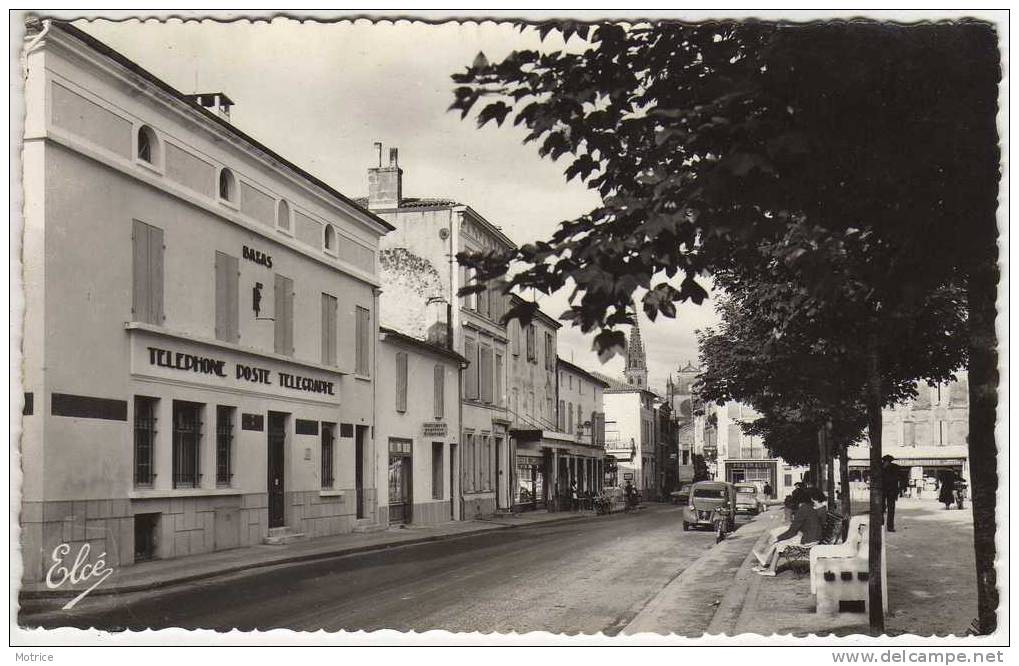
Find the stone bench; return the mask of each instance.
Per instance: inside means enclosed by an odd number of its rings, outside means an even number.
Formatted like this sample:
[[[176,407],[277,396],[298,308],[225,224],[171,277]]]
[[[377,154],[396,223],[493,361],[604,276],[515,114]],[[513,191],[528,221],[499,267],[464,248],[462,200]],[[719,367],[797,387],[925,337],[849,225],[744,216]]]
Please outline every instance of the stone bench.
[[[819,545],[812,548],[810,553],[811,593],[816,595],[816,613],[821,614],[836,614],[840,612],[866,612],[869,596],[869,516],[856,516],[850,520],[847,538],[844,542],[836,545]],[[882,539],[882,571],[883,605],[886,612],[888,603],[886,561],[884,550],[884,539]]]

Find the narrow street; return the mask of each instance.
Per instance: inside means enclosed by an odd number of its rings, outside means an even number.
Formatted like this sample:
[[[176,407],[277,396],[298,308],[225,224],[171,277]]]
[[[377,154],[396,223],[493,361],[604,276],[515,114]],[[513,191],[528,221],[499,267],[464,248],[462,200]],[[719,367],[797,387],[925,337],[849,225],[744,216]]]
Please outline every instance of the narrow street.
[[[655,504],[635,515],[620,514],[581,521],[506,530],[464,538],[303,564],[281,566],[159,592],[87,598],[71,611],[33,609],[20,616],[22,626],[98,628],[112,630],[169,627],[218,629],[371,630],[383,629],[499,632],[618,633],[666,585],[715,545],[713,532],[682,532],[680,507]],[[683,628],[699,635],[707,626]],[[710,606],[711,597],[695,601]]]

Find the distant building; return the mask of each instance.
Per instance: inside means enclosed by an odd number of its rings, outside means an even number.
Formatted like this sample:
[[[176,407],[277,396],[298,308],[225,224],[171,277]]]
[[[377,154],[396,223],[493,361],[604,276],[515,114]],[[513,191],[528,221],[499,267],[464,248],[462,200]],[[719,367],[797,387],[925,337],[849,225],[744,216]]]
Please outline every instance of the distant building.
[[[460,496],[454,499],[452,512],[456,519],[490,516],[498,509],[510,509],[512,458],[509,443],[506,375],[508,330],[501,320],[509,301],[492,283],[479,293],[458,296],[459,289],[475,284],[471,271],[455,262],[456,253],[486,250],[509,250],[516,246],[502,231],[467,205],[446,198],[416,198],[403,196],[403,170],[399,166],[397,148],[390,148],[388,165],[383,165],[381,157],[382,145],[378,144],[379,164],[368,171],[369,197],[358,201],[395,228],[381,243],[380,262],[381,295],[380,306],[382,323],[410,335],[448,346],[468,360],[462,376],[462,431],[450,439],[452,456],[461,475]]]
[[[732,483],[755,482],[762,486],[766,483],[772,487],[772,497],[782,498],[792,490],[792,486],[802,478],[804,471],[802,467],[789,465],[782,459],[771,454],[760,437],[746,435],[740,424],[752,421],[761,416],[749,406],[734,402],[728,402],[723,405],[709,403],[704,406],[703,413],[695,418],[695,450],[699,447],[716,479]]]
[[[658,397],[648,386],[648,376],[646,354],[639,331],[639,326],[635,324],[632,328],[627,347],[624,370],[625,381],[594,373],[608,384],[604,391],[606,430],[606,453],[611,456],[617,469],[618,482],[621,486],[628,480],[647,497],[657,496],[661,482],[655,431],[655,402]]]
[[[940,470],[953,470],[969,479],[968,450],[969,406],[968,372],[959,372],[956,381],[930,386],[924,382],[917,386],[918,397],[882,411],[882,452],[894,456],[896,463],[910,479],[935,478]],[[850,480],[860,489],[869,476],[869,444],[866,439],[861,445],[849,448]]]
[[[450,456],[456,445],[454,441],[459,430],[459,388],[461,367],[467,360],[447,348],[382,326],[378,354],[378,391],[376,409],[376,437],[380,448],[377,487],[389,490],[380,494],[379,503],[390,524],[433,524],[453,520],[452,498],[458,496],[460,480],[456,459]],[[333,486],[324,482],[323,489]]]

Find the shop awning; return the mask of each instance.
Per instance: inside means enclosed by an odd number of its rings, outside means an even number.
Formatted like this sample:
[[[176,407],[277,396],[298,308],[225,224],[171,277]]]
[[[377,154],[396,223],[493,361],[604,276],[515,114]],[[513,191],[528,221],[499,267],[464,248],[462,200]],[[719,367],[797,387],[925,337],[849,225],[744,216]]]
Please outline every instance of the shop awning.
[[[896,457],[893,462],[900,467],[960,467],[965,465],[966,458],[942,458],[920,457],[913,458],[901,457]],[[854,468],[869,468],[869,460],[855,459],[850,459],[848,466]]]

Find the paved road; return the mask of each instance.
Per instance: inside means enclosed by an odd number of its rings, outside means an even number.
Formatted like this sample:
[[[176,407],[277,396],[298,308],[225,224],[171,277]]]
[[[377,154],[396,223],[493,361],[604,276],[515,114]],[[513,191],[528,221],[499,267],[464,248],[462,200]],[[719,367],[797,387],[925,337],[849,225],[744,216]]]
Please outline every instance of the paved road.
[[[459,539],[309,563],[281,566],[158,592],[86,599],[73,610],[21,615],[22,626],[71,626],[112,630],[170,627],[219,629],[372,630],[379,629],[473,631],[547,631],[561,633],[618,633],[664,586],[715,544],[710,532],[682,532],[679,507],[654,505],[636,515],[621,514],[567,523],[516,528]],[[690,627],[694,634],[705,629]]]

